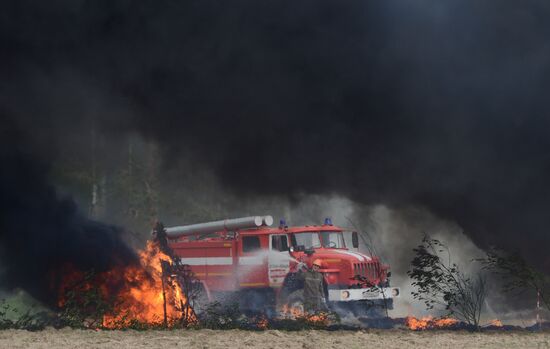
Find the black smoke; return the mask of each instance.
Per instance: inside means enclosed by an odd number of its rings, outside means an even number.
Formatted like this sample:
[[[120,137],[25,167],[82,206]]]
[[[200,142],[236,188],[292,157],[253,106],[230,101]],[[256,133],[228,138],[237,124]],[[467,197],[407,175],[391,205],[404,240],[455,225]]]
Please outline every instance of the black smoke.
[[[44,159],[39,160],[31,154],[26,144],[31,143],[17,127],[4,115],[0,116],[2,122],[0,155],[1,167],[0,194],[0,260],[2,289],[23,289],[36,299],[48,305],[56,305],[60,285],[64,278],[63,271],[105,271],[113,267],[137,262],[137,258],[131,249],[122,241],[122,229],[88,219],[76,206],[70,198],[59,197],[54,188],[47,181],[48,166]]]
[[[547,93],[550,87],[549,4],[545,1],[457,1],[240,1],[89,1],[61,0],[53,2],[4,1],[0,12],[1,104],[34,139],[54,135],[56,146],[67,146],[64,136],[76,133],[93,119],[109,137],[133,130],[163,145],[168,166],[178,164],[179,158],[191,156],[195,165],[215,174],[226,187],[241,195],[288,195],[338,193],[363,204],[382,203],[395,206],[423,205],[439,216],[458,222],[480,247],[495,244],[511,249],[517,248],[550,271],[550,261],[546,256],[550,203],[550,110]]]

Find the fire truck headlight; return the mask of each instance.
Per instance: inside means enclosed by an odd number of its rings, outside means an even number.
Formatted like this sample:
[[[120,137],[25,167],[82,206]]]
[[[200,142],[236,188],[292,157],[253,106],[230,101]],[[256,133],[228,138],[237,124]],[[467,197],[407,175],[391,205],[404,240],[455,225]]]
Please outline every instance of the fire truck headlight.
[[[393,289],[392,290],[392,296],[395,297],[399,296],[399,289],[395,288]]]
[[[347,299],[351,296],[350,295],[349,291],[342,291],[341,294],[341,298],[343,299]]]

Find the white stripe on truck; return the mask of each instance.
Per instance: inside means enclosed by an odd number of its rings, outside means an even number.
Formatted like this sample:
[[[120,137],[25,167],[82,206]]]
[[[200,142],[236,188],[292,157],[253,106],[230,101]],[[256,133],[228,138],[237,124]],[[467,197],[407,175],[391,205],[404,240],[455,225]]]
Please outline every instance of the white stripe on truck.
[[[264,264],[264,258],[255,256],[250,256],[248,257],[239,257],[239,265],[260,265]]]
[[[233,265],[233,257],[193,257],[191,258],[180,258],[181,263],[189,265],[193,265],[197,266],[202,265]],[[260,257],[251,256],[247,257],[239,257],[238,261],[239,265],[260,265],[264,264],[264,258]]]
[[[232,265],[233,263],[233,258],[231,257],[197,257],[193,258],[180,258],[181,263],[189,265]]]

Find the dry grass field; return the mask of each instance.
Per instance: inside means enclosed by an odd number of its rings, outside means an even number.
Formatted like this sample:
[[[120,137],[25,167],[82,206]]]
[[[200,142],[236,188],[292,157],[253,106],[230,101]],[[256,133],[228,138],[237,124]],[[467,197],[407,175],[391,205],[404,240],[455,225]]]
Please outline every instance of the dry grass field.
[[[472,333],[460,331],[438,331],[416,332],[404,330],[327,331],[303,331],[289,332],[274,330],[256,332],[252,331],[232,330],[221,331],[207,330],[159,331],[100,331],[63,329],[59,330],[48,329],[43,331],[31,332],[20,330],[8,330],[0,331],[0,348],[115,348],[119,349],[134,348],[219,348],[223,349],[252,347],[263,348],[310,348],[314,349],[329,348],[351,349],[356,348],[379,348],[388,349],[425,348],[550,348],[550,333],[508,332],[494,332]]]

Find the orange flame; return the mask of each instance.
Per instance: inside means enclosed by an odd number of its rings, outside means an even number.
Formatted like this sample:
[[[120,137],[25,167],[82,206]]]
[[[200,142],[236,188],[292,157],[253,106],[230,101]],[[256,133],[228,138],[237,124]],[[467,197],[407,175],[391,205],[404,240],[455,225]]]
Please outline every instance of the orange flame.
[[[503,326],[503,323],[498,319],[494,319],[490,321],[488,325],[490,326],[501,327]]]
[[[305,319],[306,321],[314,324],[327,326],[329,323],[329,314],[323,312],[311,314],[305,312],[300,308],[296,307],[292,307],[286,304],[281,307],[281,313],[284,318],[296,320],[294,319]]]
[[[441,328],[445,328],[450,327],[458,323],[458,320],[451,318],[434,318],[431,316],[424,317],[420,319],[410,316],[406,318],[405,324],[408,328],[412,330],[421,330]]]
[[[101,274],[91,282],[97,285],[105,299],[115,299],[113,311],[103,317],[103,327],[113,329],[125,328],[134,323],[149,325],[164,325],[164,313],[166,312],[166,325],[171,327],[183,319],[188,324],[198,321],[193,313],[183,313],[187,300],[184,293],[177,282],[170,282],[168,278],[163,277],[161,261],[170,261],[170,257],[160,251],[158,244],[148,240],[147,247],[139,252],[140,266],[117,267]],[[65,295],[66,289],[62,289],[59,303],[61,307],[65,302]],[[77,278],[74,273],[64,279],[64,285],[68,284],[67,280]],[[92,286],[85,285],[80,291]],[[166,311],[163,309],[166,301]]]
[[[265,317],[261,317],[256,323],[257,328],[263,330],[267,329],[269,324],[269,322]]]
[[[282,316],[283,314],[285,318],[297,319],[295,318],[302,318],[306,316],[305,312],[301,309],[297,307],[292,307],[287,304],[284,304],[281,309]]]

